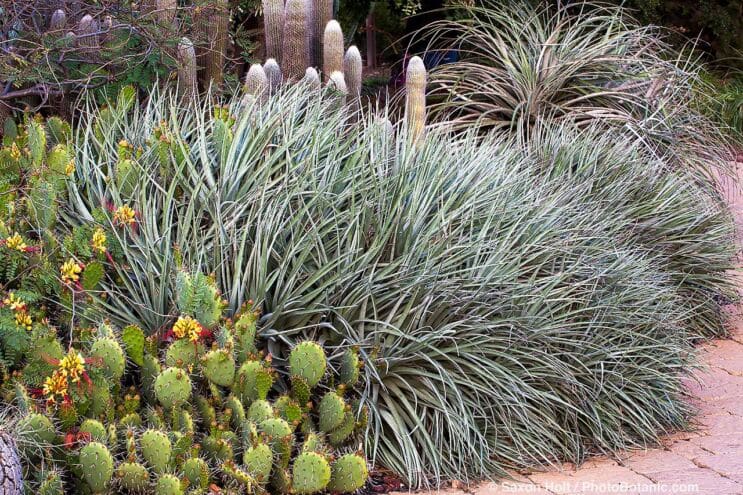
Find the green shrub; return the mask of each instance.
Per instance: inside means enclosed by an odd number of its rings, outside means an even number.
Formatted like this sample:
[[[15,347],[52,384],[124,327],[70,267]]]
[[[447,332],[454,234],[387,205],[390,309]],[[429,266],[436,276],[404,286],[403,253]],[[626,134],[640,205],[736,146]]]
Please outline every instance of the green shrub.
[[[251,297],[266,310],[261,323],[279,348],[308,334],[321,335],[328,343],[355,346],[363,363],[363,386],[370,411],[366,448],[372,460],[401,474],[413,485],[494,476],[508,466],[525,466],[565,459],[578,462],[592,451],[607,451],[654,442],[662,432],[685,426],[688,412],[680,379],[692,364],[691,340],[726,333],[721,305],[735,294],[726,272],[735,265],[731,216],[711,183],[649,151],[642,138],[589,123],[582,131],[568,125],[534,126],[528,147],[514,140],[466,132],[452,136],[431,131],[413,147],[401,127],[392,130],[375,120],[351,126],[354,117],[338,111],[337,102],[299,86],[281,91],[264,104],[180,108],[170,96],[153,94],[144,108],[109,119],[105,109],[95,109],[81,122],[77,145],[80,172],[64,215],[69,220],[89,218],[105,201],[130,205],[137,213],[129,231],[119,228],[125,261],[110,268],[119,280],[102,281],[111,296],[105,303],[109,318],[155,330],[171,319],[178,265],[196,266],[213,275],[230,312]],[[126,194],[110,179],[120,158],[116,144],[122,139],[143,151],[136,158],[137,177]]]

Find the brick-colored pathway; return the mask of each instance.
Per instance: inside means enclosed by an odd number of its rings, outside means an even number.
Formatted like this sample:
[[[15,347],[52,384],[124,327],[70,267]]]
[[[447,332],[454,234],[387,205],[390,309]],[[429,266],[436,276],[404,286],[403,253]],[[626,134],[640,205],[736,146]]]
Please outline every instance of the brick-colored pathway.
[[[693,432],[678,433],[665,437],[661,447],[650,450],[629,452],[619,455],[618,459],[598,458],[589,461],[577,468],[568,464],[552,471],[523,475],[513,474],[514,480],[483,484],[466,491],[477,495],[522,494],[557,495],[629,494],[670,494],[743,495],[743,315],[739,309],[731,309],[732,339],[712,341],[704,345],[700,351],[700,359],[705,368],[696,374],[696,379],[688,381],[688,389],[699,412],[695,419],[696,427]],[[743,235],[743,194],[729,192],[728,196],[740,231]],[[448,495],[463,495],[462,489],[441,490]],[[743,266],[737,275],[743,295]],[[738,162],[739,173],[743,171],[743,163]]]

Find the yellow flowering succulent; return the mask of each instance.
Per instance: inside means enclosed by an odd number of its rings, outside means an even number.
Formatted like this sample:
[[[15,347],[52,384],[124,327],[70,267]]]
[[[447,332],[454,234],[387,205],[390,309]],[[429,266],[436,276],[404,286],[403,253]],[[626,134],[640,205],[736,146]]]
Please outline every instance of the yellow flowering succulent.
[[[15,313],[15,318],[16,324],[20,327],[24,328],[29,331],[32,329],[32,325],[33,323],[31,318],[26,311],[22,310]]]
[[[80,379],[85,371],[84,364],[85,366],[85,360],[80,353],[71,348],[66,356],[62,358],[59,363],[59,368],[60,373],[69,378],[76,383],[80,381]]]
[[[179,317],[173,327],[173,334],[178,338],[183,338],[185,337],[194,342],[198,341],[200,337],[202,329],[200,324],[196,320],[188,316],[183,317]]]
[[[51,376],[46,378],[43,385],[43,392],[48,398],[49,402],[56,402],[55,397],[58,395],[63,397],[68,394],[68,384],[66,375],[59,370],[55,370]]]
[[[75,170],[75,164],[74,159],[71,159],[67,164],[65,168],[65,173],[67,176],[71,176],[74,174]]]
[[[16,296],[14,292],[10,292],[7,297],[3,300],[3,304],[7,306],[14,311],[21,311],[25,310],[26,306],[25,302]]]
[[[24,241],[18,232],[15,232],[14,234],[6,239],[6,246],[10,249],[14,249],[23,252],[27,249],[27,245]]]
[[[136,213],[131,207],[127,205],[123,205],[116,210],[114,214],[114,221],[121,225],[131,225],[135,223],[135,219]]]
[[[103,253],[106,251],[106,247],[107,237],[103,229],[98,227],[94,232],[92,238],[92,246],[93,250]]]
[[[82,266],[78,263],[73,260],[74,259],[70,259],[61,266],[60,270],[61,276],[63,283],[68,284],[72,282],[76,282],[80,279],[79,275],[82,271]]]

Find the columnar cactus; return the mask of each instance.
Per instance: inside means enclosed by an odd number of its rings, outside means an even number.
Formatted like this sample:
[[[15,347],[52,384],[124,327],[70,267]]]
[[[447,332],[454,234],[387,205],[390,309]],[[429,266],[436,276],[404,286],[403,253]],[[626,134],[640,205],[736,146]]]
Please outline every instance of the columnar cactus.
[[[419,140],[423,135],[425,130],[426,110],[426,80],[427,76],[425,67],[422,59],[417,56],[413,56],[409,61],[406,74],[406,98],[405,111],[408,133],[411,138],[414,142]]]
[[[155,0],[155,10],[158,22],[162,28],[176,30],[177,28],[177,8],[178,10],[177,0]]]
[[[335,20],[329,21],[324,29],[323,42],[323,60],[322,69],[324,80],[329,81],[332,74],[337,71],[342,73],[343,69],[343,64],[344,44],[343,33],[340,24]]]
[[[347,85],[350,100],[349,104],[355,112],[360,109],[360,102],[362,83],[362,61],[360,52],[356,46],[352,45],[346,52],[343,61],[343,70],[345,81]]]
[[[321,88],[321,84],[320,77],[316,69],[312,67],[308,67],[305,72],[305,77],[301,80],[306,84],[313,90],[318,90]]]
[[[269,91],[272,94],[276,92],[280,87],[283,82],[283,75],[280,67],[276,60],[271,57],[264,62],[263,67],[264,70],[268,79]]]
[[[190,39],[183,37],[180,41],[177,48],[178,66],[177,75],[178,73],[178,91],[185,100],[189,101],[193,99],[198,92],[197,79],[197,66],[195,49]]]
[[[310,55],[308,35],[309,17],[308,0],[287,0],[285,12],[285,18],[283,38],[282,59],[283,72],[287,80],[298,81],[303,77],[305,70],[310,64]]]
[[[323,43],[324,31],[327,25],[333,18],[334,14],[333,10],[334,4],[334,0],[312,0],[314,4],[314,16],[312,21],[314,25],[313,32],[314,37],[313,41],[316,58],[313,62],[314,67],[323,67]]]
[[[202,83],[205,88],[209,86],[221,87],[224,77],[224,63],[229,39],[228,34],[230,11],[228,0],[214,0],[210,6],[205,8],[206,15],[196,22],[202,23],[200,28],[206,31],[206,45],[199,49],[202,69]]]
[[[99,28],[98,23],[91,15],[85,15],[79,21],[76,36],[78,46],[82,49],[96,49],[99,45],[98,32]]]
[[[265,51],[266,58],[272,58],[279,61],[282,61],[282,42],[285,18],[284,0],[262,0],[262,5],[264,17]]]
[[[268,79],[264,69],[260,64],[252,64],[246,75],[244,83],[244,89],[245,93],[252,96],[259,101],[265,101],[268,96],[269,91],[268,86]]]
[[[64,29],[67,21],[66,15],[65,11],[61,9],[57,9],[52,15],[50,21],[49,27],[50,31],[56,31]]]
[[[334,71],[330,76],[327,86],[329,88],[335,92],[340,103],[341,107],[345,106],[348,94],[348,90],[343,73],[339,71]]]

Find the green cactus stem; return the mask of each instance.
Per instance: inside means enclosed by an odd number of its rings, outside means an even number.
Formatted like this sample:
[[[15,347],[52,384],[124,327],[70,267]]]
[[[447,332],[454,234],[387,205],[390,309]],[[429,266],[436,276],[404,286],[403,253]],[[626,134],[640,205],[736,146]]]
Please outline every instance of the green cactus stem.
[[[292,471],[293,491],[299,494],[311,494],[319,492],[325,489],[329,482],[331,477],[331,468],[327,461],[321,454],[314,452],[303,452],[295,459]]]
[[[364,486],[368,478],[368,471],[366,461],[364,458],[356,454],[346,454],[335,461],[332,466],[332,472],[330,481],[328,485],[328,489],[333,492],[346,493],[354,492]]]
[[[180,481],[177,477],[172,474],[167,473],[161,475],[158,479],[155,488],[155,495],[183,495],[184,491]]]
[[[169,466],[172,450],[172,445],[167,435],[161,431],[149,429],[142,434],[140,441],[142,456],[150,467],[157,473],[162,473],[166,472]]]
[[[343,33],[340,24],[335,20],[330,20],[324,29],[323,42],[323,58],[322,69],[323,77],[326,82],[331,80],[330,78],[334,72],[338,72],[342,73],[343,69],[344,44]]]
[[[114,468],[111,454],[105,445],[97,442],[90,442],[80,450],[79,461],[83,478],[93,493],[97,494],[105,492],[111,480]]]
[[[191,381],[186,371],[180,368],[170,367],[159,374],[155,381],[155,394],[158,400],[166,410],[170,410],[188,401],[191,395],[192,389]]]
[[[179,42],[177,51],[178,65],[178,91],[182,98],[187,101],[192,101],[198,91],[196,51],[193,44],[190,39],[183,37]]]
[[[127,491],[137,493],[143,492],[147,486],[149,481],[149,474],[145,466],[136,462],[122,462],[117,468],[115,476],[118,480],[119,485]]]
[[[308,0],[286,0],[285,18],[283,38],[282,59],[283,73],[287,80],[298,81],[303,77],[305,70],[310,64],[310,55],[308,35],[309,31],[308,6]]]
[[[282,60],[282,41],[285,18],[284,0],[262,0],[262,5],[264,17],[265,51],[265,57],[274,59],[279,61]]]
[[[422,137],[425,131],[426,111],[426,82],[427,76],[425,67],[422,59],[417,56],[413,56],[409,61],[406,74],[406,93],[405,112],[408,134],[415,143]]]
[[[289,363],[290,371],[293,376],[298,376],[304,379],[309,387],[313,388],[318,384],[325,374],[327,364],[324,350],[317,342],[305,341],[296,345],[292,350],[289,357]]]

